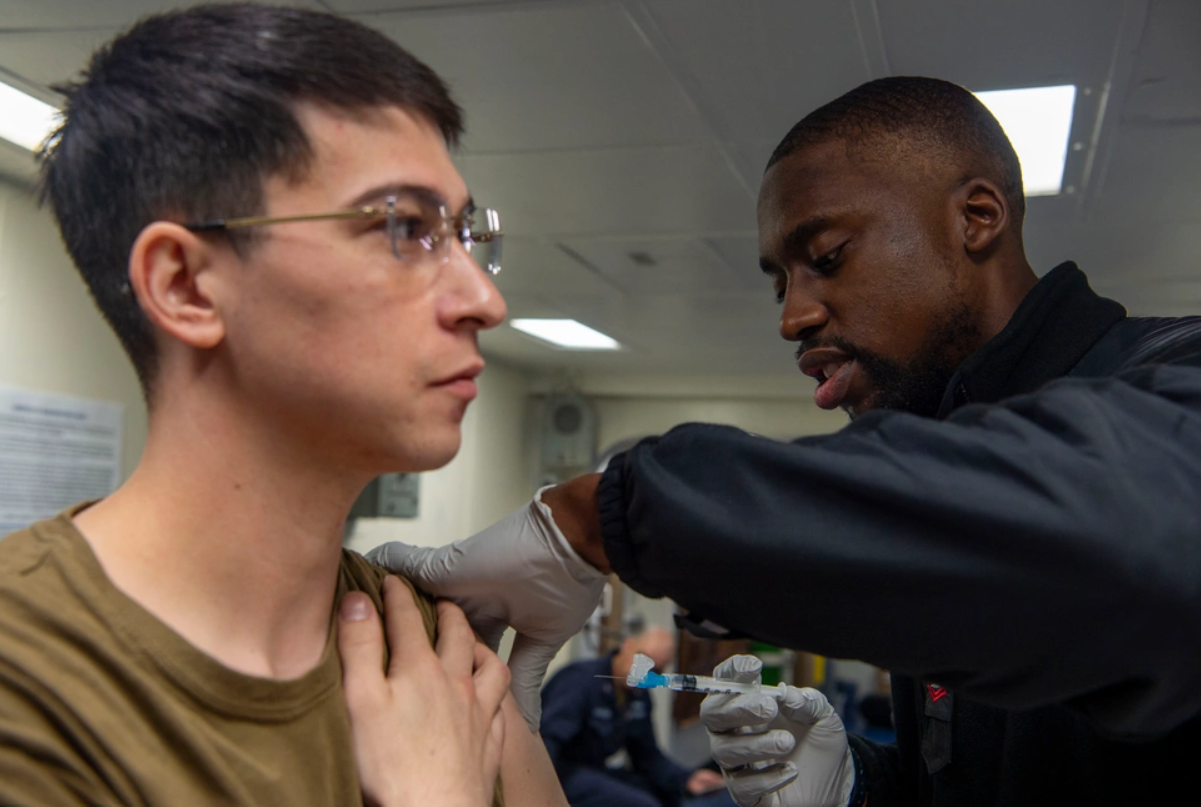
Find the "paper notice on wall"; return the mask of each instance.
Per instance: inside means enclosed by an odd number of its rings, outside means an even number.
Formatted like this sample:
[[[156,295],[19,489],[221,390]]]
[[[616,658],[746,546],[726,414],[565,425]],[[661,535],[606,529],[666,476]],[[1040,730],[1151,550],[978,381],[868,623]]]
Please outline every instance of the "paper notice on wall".
[[[77,502],[105,497],[115,489],[120,479],[123,405],[66,396],[46,394],[0,386],[0,537],[58,512]]]

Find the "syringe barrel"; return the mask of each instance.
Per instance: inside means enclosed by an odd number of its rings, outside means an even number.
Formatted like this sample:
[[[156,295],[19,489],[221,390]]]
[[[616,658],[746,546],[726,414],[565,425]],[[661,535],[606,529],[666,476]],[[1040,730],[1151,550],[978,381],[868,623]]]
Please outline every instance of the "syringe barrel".
[[[754,693],[766,690],[760,684],[716,679],[709,676],[699,676],[679,674],[667,675],[669,688],[679,691],[710,693]],[[771,692],[769,687],[766,691]]]

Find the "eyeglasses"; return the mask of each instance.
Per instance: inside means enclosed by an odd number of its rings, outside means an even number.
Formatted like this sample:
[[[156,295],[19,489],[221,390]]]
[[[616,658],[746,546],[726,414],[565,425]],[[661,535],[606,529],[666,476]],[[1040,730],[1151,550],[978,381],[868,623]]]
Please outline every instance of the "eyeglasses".
[[[322,220],[349,219],[379,219],[385,226],[393,254],[401,261],[414,264],[432,261],[440,265],[449,262],[452,236],[458,240],[487,274],[496,275],[500,270],[502,232],[498,212],[490,208],[470,208],[456,216],[449,216],[444,206],[417,195],[386,196],[382,206],[371,205],[338,212],[277,217],[248,217],[213,220],[183,225],[193,232],[223,231],[283,223]]]

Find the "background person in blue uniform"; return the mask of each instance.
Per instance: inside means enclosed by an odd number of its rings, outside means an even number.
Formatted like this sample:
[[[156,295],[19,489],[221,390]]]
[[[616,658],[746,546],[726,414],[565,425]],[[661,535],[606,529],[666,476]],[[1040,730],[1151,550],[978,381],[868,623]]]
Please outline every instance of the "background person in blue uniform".
[[[725,789],[721,774],[709,769],[684,767],[664,754],[655,740],[652,717],[652,701],[648,691],[627,688],[623,681],[595,676],[617,676],[624,680],[636,652],[650,656],[660,671],[674,658],[675,644],[672,634],[664,628],[654,627],[626,640],[620,649],[603,657],[575,662],[564,667],[548,682],[543,692],[542,736],[572,807],[732,807],[733,803]]]

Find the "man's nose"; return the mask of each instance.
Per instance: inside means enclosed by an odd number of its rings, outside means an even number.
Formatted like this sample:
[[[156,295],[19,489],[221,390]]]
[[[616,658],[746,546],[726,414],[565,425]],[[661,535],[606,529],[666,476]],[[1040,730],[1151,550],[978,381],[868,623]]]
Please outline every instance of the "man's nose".
[[[451,245],[451,254],[447,263],[442,269],[448,284],[441,301],[440,312],[447,327],[459,327],[464,324],[480,329],[493,328],[505,321],[507,308],[502,296],[489,275],[476,262],[461,243],[457,242]]]
[[[782,338],[789,341],[799,341],[811,335],[825,325],[828,320],[828,311],[823,303],[790,284],[785,296],[783,309],[779,325],[779,331]]]

